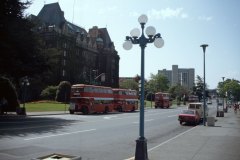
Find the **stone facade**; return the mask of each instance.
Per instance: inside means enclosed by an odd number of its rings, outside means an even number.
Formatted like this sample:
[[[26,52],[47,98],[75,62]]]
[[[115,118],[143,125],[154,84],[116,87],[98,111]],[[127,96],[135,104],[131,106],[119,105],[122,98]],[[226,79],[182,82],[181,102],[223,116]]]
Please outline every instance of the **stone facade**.
[[[119,86],[119,63],[120,57],[115,49],[114,44],[111,39],[106,28],[99,28],[96,26],[92,27],[88,32],[83,28],[69,22],[64,18],[64,13],[61,9],[58,3],[54,3],[50,4],[46,4],[42,9],[37,16],[31,15],[31,18],[38,24],[36,30],[41,36],[43,41],[44,49],[47,50],[53,47],[57,53],[55,57],[56,62],[55,73],[53,77],[53,82],[57,84],[61,81],[64,80],[68,81],[72,84],[80,83],[102,85],[104,86],[117,87]],[[105,75],[105,81],[101,81],[101,75]]]

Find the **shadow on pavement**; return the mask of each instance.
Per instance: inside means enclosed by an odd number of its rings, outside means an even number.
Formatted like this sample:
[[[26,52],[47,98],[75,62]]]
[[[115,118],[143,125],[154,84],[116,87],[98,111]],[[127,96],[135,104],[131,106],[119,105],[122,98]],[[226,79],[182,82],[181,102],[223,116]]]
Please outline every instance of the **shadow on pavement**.
[[[76,122],[76,120],[69,120],[53,117],[36,117],[18,116],[0,116],[0,138],[10,138],[11,136],[15,136],[24,137],[29,134],[34,134],[51,133],[53,134],[62,129],[64,128],[62,127],[68,126],[72,123]]]

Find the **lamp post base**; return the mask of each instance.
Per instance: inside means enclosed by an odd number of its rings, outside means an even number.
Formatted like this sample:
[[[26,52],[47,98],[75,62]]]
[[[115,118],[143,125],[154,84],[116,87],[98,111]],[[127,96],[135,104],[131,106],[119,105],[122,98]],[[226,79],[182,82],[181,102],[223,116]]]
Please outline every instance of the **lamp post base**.
[[[136,140],[136,147],[135,156],[135,160],[148,160],[147,145],[147,139],[143,138],[145,137],[140,137],[140,138]]]

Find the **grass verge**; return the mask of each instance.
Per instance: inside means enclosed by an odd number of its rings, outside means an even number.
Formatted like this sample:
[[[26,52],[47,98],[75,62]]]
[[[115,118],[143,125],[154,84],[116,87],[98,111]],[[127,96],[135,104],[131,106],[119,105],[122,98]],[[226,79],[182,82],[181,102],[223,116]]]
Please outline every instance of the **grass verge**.
[[[69,104],[66,104],[53,101],[38,101],[40,102],[35,102],[25,103],[25,107],[27,112],[39,112],[56,111],[67,111],[69,106]],[[23,106],[23,104],[20,105]]]

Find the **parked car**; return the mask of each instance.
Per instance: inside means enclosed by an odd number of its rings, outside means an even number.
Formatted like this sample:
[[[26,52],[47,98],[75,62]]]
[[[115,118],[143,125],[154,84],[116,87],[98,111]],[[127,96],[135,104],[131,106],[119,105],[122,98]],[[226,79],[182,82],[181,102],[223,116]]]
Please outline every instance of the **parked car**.
[[[188,109],[193,110],[197,110],[199,115],[200,115],[200,119],[203,120],[204,116],[204,110],[203,103],[199,102],[195,102],[197,103],[189,103],[188,105]],[[206,104],[205,116],[208,116],[208,108]]]
[[[207,102],[207,104],[212,104],[212,100],[210,99],[208,99]]]
[[[196,125],[200,123],[200,116],[197,110],[191,110],[187,109],[189,110],[183,110],[182,113],[181,112],[178,116],[179,123],[182,125],[185,121],[185,123],[192,124]]]

